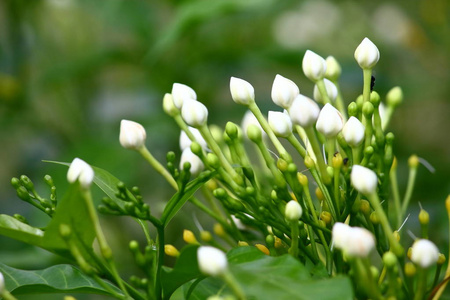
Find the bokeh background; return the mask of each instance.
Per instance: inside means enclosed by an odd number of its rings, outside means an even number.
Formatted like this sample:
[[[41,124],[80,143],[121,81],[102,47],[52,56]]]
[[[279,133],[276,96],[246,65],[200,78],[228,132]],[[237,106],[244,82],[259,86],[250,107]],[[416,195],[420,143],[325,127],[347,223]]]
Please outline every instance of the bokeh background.
[[[370,1],[283,0],[198,0],[194,1],[132,0],[1,0],[0,8],[0,213],[25,215],[34,225],[44,226],[48,220],[18,199],[9,183],[12,176],[27,174],[45,195],[46,191],[41,178],[48,173],[53,175],[61,198],[66,185],[65,168],[44,163],[42,159],[66,161],[79,157],[94,165],[107,169],[129,185],[138,185],[156,214],[172,193],[169,186],[135,153],[121,148],[118,139],[120,119],[130,119],[142,123],[147,130],[149,150],[162,162],[168,150],[178,151],[178,127],[162,110],[162,98],[175,82],[187,84],[196,90],[199,100],[207,104],[210,113],[209,122],[222,126],[228,121],[240,122],[245,110],[232,101],[229,91],[229,76],[244,78],[255,86],[257,101],[263,111],[276,108],[270,99],[270,89],[275,75],[280,74],[295,81],[303,94],[312,96],[313,84],[301,73],[301,61],[305,51],[310,49],[324,57],[334,55],[341,64],[343,71],[341,85],[346,103],[353,101],[362,92],[362,73],[353,57],[354,50],[364,37],[368,37],[379,47],[381,58],[375,69],[376,82],[375,89],[383,98],[391,87],[398,85],[403,88],[405,98],[389,128],[396,136],[395,149],[398,159],[401,190],[405,188],[407,176],[407,157],[416,153],[436,168],[434,174],[420,166],[411,207],[411,217],[406,226],[417,234],[418,201],[431,214],[431,237],[443,250],[448,251],[448,220],[443,203],[450,190],[450,3],[446,0]],[[43,268],[59,259],[43,252],[5,238],[0,238],[0,261],[22,268]],[[124,245],[130,238],[143,239],[134,224],[128,224],[125,219],[103,218],[125,262],[130,259]],[[187,207],[170,228],[169,239],[178,246],[183,228],[194,227],[193,218],[203,218]]]

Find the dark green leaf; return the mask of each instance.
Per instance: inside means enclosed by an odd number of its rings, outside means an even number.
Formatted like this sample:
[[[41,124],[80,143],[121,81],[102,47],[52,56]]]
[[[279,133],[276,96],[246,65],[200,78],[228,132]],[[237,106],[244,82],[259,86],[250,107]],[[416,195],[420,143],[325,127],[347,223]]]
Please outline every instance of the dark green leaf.
[[[184,190],[176,193],[169,201],[165,207],[161,219],[161,220],[165,227],[170,221],[183,206],[193,195],[197,190],[211,178],[215,175],[215,172],[212,172],[208,174],[203,173],[203,176],[200,176],[194,180],[188,183],[188,184]]]
[[[58,265],[42,270],[33,271],[21,270],[10,267],[0,263],[0,270],[4,276],[6,289],[12,292],[16,295],[25,294],[52,293],[71,292],[88,293],[92,293],[109,295],[109,293],[93,279],[83,274],[81,271],[70,265]],[[108,282],[103,282],[118,293],[121,294],[120,290]]]
[[[164,299],[169,299],[173,292],[179,287],[185,283],[202,275],[201,274],[198,267],[197,258],[197,252],[198,246],[186,246],[181,252],[173,269],[164,268],[162,274],[162,280]]]
[[[41,230],[21,222],[18,220],[10,216],[2,214],[0,217],[0,234],[29,244],[37,246],[41,246],[44,234],[45,233]]]

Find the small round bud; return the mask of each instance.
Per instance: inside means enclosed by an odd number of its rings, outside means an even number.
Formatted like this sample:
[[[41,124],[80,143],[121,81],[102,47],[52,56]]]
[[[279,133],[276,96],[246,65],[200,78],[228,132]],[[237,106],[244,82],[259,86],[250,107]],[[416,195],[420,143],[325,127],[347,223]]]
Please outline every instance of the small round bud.
[[[394,87],[387,93],[386,98],[387,105],[395,108],[401,104],[403,100],[403,92],[401,88],[397,86],[395,87]]]
[[[308,180],[307,176],[299,172],[297,174],[297,178],[299,182],[302,186],[307,186],[308,184]]]
[[[225,131],[227,134],[231,139],[235,139],[238,138],[238,126],[235,124],[231,122],[227,122],[226,126],[225,127]]]
[[[21,175],[20,178],[20,180],[24,187],[25,186],[28,190],[32,190],[34,187],[34,185],[32,181],[25,175]]]
[[[59,232],[61,236],[63,239],[67,239],[71,236],[72,232],[72,231],[69,225],[65,224],[60,224],[59,228]]]
[[[375,44],[366,37],[363,40],[360,44],[355,51],[354,56],[360,67],[364,69],[370,69],[374,67],[378,61],[380,57],[380,54],[378,49]]]
[[[206,106],[202,103],[198,101],[191,99],[186,99],[183,104],[181,110],[181,114],[184,121],[190,126],[197,128],[205,125],[207,121],[208,113]]]
[[[397,263],[397,258],[395,254],[393,252],[389,251],[385,253],[384,252],[383,258],[383,262],[385,266],[389,268],[393,268]]]
[[[366,118],[368,118],[368,119],[372,117],[374,111],[374,107],[372,103],[368,102],[367,102],[363,104],[362,111]]]
[[[373,211],[370,215],[370,220],[372,223],[372,224],[376,225],[380,223],[380,220],[378,215],[376,211]]]
[[[318,186],[315,191],[316,197],[319,198],[317,199],[321,201],[325,200],[325,199],[324,195],[322,191]]]
[[[197,257],[199,268],[201,272],[207,275],[213,276],[217,276],[223,274],[227,270],[228,266],[228,262],[225,253],[218,249],[213,247],[207,246],[200,246],[197,252]]]
[[[411,155],[408,160],[408,164],[410,168],[417,168],[420,162],[420,161],[417,155]]]
[[[298,221],[302,215],[302,209],[300,205],[297,201],[293,200],[291,200],[286,204],[285,211],[285,218],[289,221],[291,222]]]
[[[166,93],[163,98],[163,109],[165,112],[167,114],[172,117],[173,117],[179,114],[179,109],[175,106],[172,94]]]
[[[131,242],[130,240],[129,247],[130,251],[134,252],[132,253],[139,251],[139,244],[136,240],[132,240]]]
[[[393,234],[394,238],[398,241],[400,241],[401,237],[398,231],[394,231]]]
[[[348,115],[351,117],[356,117],[358,113],[358,104],[357,106],[356,102],[351,102],[348,106]]]
[[[420,239],[413,243],[411,254],[411,259],[415,264],[419,265],[423,268],[427,268],[436,263],[439,257],[439,253],[438,249],[435,244],[428,240],[424,239]]]
[[[288,164],[285,159],[279,158],[277,161],[277,168],[282,172],[286,172],[288,168]]]
[[[210,153],[208,153],[207,156],[206,160],[208,165],[209,165],[214,169],[216,169],[220,167],[220,161],[216,154]]]
[[[325,59],[326,63],[326,70],[325,77],[334,82],[336,82],[339,78],[341,74],[342,70],[340,65],[338,61],[332,56],[329,56]]]
[[[214,233],[218,236],[220,237],[224,237],[226,234],[226,233],[223,227],[220,223],[215,223],[213,229]]]
[[[183,232],[183,239],[186,243],[194,245],[198,245],[199,244],[193,232],[189,230],[185,229]]]
[[[271,247],[275,247],[274,246],[275,239],[274,236],[269,234],[269,235],[266,236],[265,240],[267,245]]]
[[[21,200],[26,201],[26,202],[31,201],[31,198],[27,190],[24,186],[20,186],[16,191],[17,195]]]
[[[440,252],[437,262],[438,265],[443,265],[445,263],[446,259],[445,255],[441,253]]]
[[[204,242],[208,242],[212,241],[212,236],[210,232],[204,230],[200,232],[200,236],[201,240],[206,241]]]
[[[146,132],[144,128],[141,124],[132,121],[126,120],[122,120],[120,124],[120,135],[119,137],[120,143],[125,149],[138,150],[143,147],[144,147],[146,139]]]
[[[404,268],[404,272],[407,277],[414,277],[416,273],[416,267],[413,263],[409,262],[406,262]]]
[[[370,94],[370,101],[373,105],[375,108],[379,106],[380,104],[381,99],[379,94],[375,91],[372,91]]]
[[[259,244],[255,244],[255,247],[262,252],[267,255],[270,255],[270,251],[269,250],[265,245]]]
[[[341,154],[339,153],[337,153],[333,156],[332,161],[332,167],[335,168],[341,168],[343,163],[343,159]]]
[[[363,199],[362,201],[361,199],[360,206],[360,210],[363,214],[367,216],[368,215],[371,213],[371,209],[370,204],[367,200]]]
[[[327,211],[322,211],[320,215],[320,219],[324,221],[327,225],[331,224],[332,218],[331,213]]]
[[[428,225],[429,223],[429,213],[423,209],[421,209],[418,217],[419,221],[421,225]]]
[[[246,81],[242,79],[234,77],[231,77],[230,82],[230,89],[233,100],[235,102],[238,104],[244,105],[248,106],[251,103],[255,101],[255,96],[254,89],[252,85]]]
[[[177,257],[181,254],[180,253],[173,245],[167,244],[164,247],[164,251],[167,256],[176,257]]]
[[[262,139],[262,132],[260,128],[257,126],[252,124],[248,126],[247,131],[247,135],[250,140],[256,143],[261,141]]]
[[[249,244],[245,241],[238,241],[238,246],[241,247],[245,246],[249,246]]]

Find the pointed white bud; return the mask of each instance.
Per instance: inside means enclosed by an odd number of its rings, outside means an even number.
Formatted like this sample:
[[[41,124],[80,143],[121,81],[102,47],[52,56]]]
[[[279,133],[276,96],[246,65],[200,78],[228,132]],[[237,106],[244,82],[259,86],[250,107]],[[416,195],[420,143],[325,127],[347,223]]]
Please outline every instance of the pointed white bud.
[[[303,95],[299,94],[293,102],[291,106],[288,111],[291,119],[293,123],[301,126],[305,128],[312,126],[316,123],[318,117],[320,112],[320,108],[316,102],[309,98]]]
[[[337,87],[336,87],[334,83],[329,80],[325,78],[324,81],[325,88],[329,99],[330,99],[331,102],[334,102],[337,97],[338,93]],[[321,94],[316,84],[314,87],[314,93],[313,91],[314,98],[317,102],[322,103],[323,103],[322,95]]]
[[[435,264],[439,257],[439,251],[435,244],[428,240],[424,239],[420,239],[415,241],[412,247],[411,256],[411,260],[416,264],[423,268],[427,268]]]
[[[201,159],[196,155],[192,152],[190,148],[185,148],[182,152],[181,158],[180,161],[180,170],[183,169],[185,162],[189,162],[191,166],[190,168],[190,172],[192,176],[198,175],[204,168],[204,165]]]
[[[345,223],[337,222],[333,225],[332,232],[332,237],[333,245],[337,248],[343,250],[345,246],[348,242],[347,242],[351,231],[351,227]]]
[[[207,143],[202,136],[198,129],[197,129],[193,127],[188,127],[189,131],[193,134],[194,137],[196,142],[198,142],[203,149],[208,149],[208,147]],[[180,145],[180,149],[183,150],[187,148],[189,148],[192,143],[187,134],[182,130],[181,132],[179,141]]]
[[[320,56],[313,52],[309,50],[307,50],[304,56],[302,63],[302,68],[305,75],[307,77],[312,81],[314,82],[318,80],[323,78],[325,75],[327,66],[325,60]]]
[[[242,131],[245,133],[247,133],[247,130],[250,125],[254,125],[258,127],[261,131],[263,137],[264,139],[266,135],[267,136],[266,132],[265,132],[260,124],[254,115],[249,109],[244,115],[241,125]],[[247,136],[246,134],[244,135]]]
[[[352,257],[367,257],[371,251],[375,248],[375,241],[374,237],[371,232],[364,228],[356,227],[351,227],[349,237],[348,235],[347,243],[344,245],[343,250],[346,254]]]
[[[297,85],[292,81],[280,75],[276,75],[273,84],[271,94],[272,99],[275,104],[285,109],[289,108],[294,100],[299,94],[299,89]]]
[[[297,201],[293,200],[291,200],[286,204],[285,211],[285,218],[289,221],[298,221],[302,215],[302,209],[300,205]]]
[[[268,121],[269,125],[275,134],[276,135],[280,137],[287,137],[291,135],[292,133],[292,122],[289,116],[283,112],[269,111],[268,114]]]
[[[173,117],[179,113],[179,109],[175,106],[172,94],[166,93],[163,99],[163,108],[164,110],[168,115]]]
[[[352,147],[356,147],[360,145],[363,141],[364,140],[365,128],[363,124],[356,118],[352,116],[346,123],[343,128],[342,131],[343,136],[346,142]]]
[[[335,137],[342,130],[343,126],[343,119],[341,113],[335,108],[331,104],[327,103],[320,112],[316,125],[316,129],[326,137],[328,138]]]
[[[351,182],[356,190],[363,194],[368,195],[375,193],[377,188],[378,180],[375,172],[370,169],[359,165],[353,165],[351,173]]]
[[[188,99],[192,99],[196,100],[197,96],[194,90],[190,87],[186,85],[178,83],[174,83],[172,89],[171,93],[173,98],[174,105],[179,109],[181,109],[185,100]]]
[[[78,158],[75,158],[72,162],[69,168],[67,175],[67,179],[70,183],[74,183],[78,180],[83,188],[89,188],[92,183],[94,179],[94,172],[91,166],[84,161]]]
[[[375,44],[366,37],[363,40],[360,44],[355,51],[354,56],[360,67],[364,69],[370,69],[374,67],[378,61],[380,57],[380,54],[378,49]]]
[[[186,99],[181,110],[181,114],[183,119],[189,126],[196,127],[200,127],[206,124],[208,115],[208,111],[205,105],[198,101],[190,99]]]
[[[126,120],[122,120],[120,127],[120,134],[119,139],[122,146],[127,149],[137,150],[144,146],[146,138],[146,132],[144,128],[141,124],[132,121]]]
[[[223,274],[227,270],[228,266],[228,262],[225,253],[218,249],[210,246],[202,246],[198,248],[197,255],[198,262],[200,271],[207,275],[213,276],[217,276]]]
[[[253,86],[248,82],[242,79],[234,77],[231,77],[230,82],[230,89],[233,101],[239,104],[248,106],[251,103],[255,101],[255,95]]]
[[[328,56],[326,59],[326,66],[327,64],[326,70],[325,77],[332,81],[336,82],[339,78],[342,72],[341,67],[337,60],[332,56]]]

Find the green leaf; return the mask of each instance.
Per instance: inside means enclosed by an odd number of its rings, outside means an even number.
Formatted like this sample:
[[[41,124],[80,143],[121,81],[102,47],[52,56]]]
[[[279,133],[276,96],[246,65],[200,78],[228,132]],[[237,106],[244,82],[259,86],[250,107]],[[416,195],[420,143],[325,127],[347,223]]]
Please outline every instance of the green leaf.
[[[37,246],[42,246],[42,242],[44,234],[42,230],[21,222],[18,220],[8,215],[0,214],[0,235],[3,235],[13,239]]]
[[[70,265],[57,265],[43,270],[29,271],[16,269],[0,263],[0,270],[4,276],[6,289],[16,295],[27,294],[52,293],[72,292],[83,293],[92,293],[109,295],[111,294],[101,286],[93,279],[85,275],[78,269]],[[106,281],[103,282],[118,293],[122,294],[118,288]]]
[[[180,254],[173,269],[167,268],[163,268],[162,275],[162,284],[164,299],[170,299],[171,296],[176,289],[185,283],[202,275],[199,270],[197,260],[197,254],[198,246],[191,245],[184,248],[183,249]]]
[[[239,247],[231,250],[228,254],[229,266],[231,272],[243,289],[245,293],[249,298],[258,299],[266,299],[289,300],[293,299],[304,300],[312,300],[319,299],[323,300],[332,299],[349,300],[353,299],[353,292],[350,280],[346,277],[338,277],[315,280],[311,276],[307,268],[297,260],[289,255],[274,257],[258,254],[259,251],[253,247]],[[203,299],[219,292],[218,287],[223,287],[223,283],[220,279],[214,278],[207,278],[199,283],[189,299]],[[224,294],[231,293],[230,289],[226,288],[220,293]]]
[[[162,215],[161,220],[164,226],[165,227],[176,214],[183,206],[193,195],[198,189],[216,174],[215,172],[204,172],[203,174],[194,180],[188,183],[185,189],[176,193],[169,201],[165,207]]]

